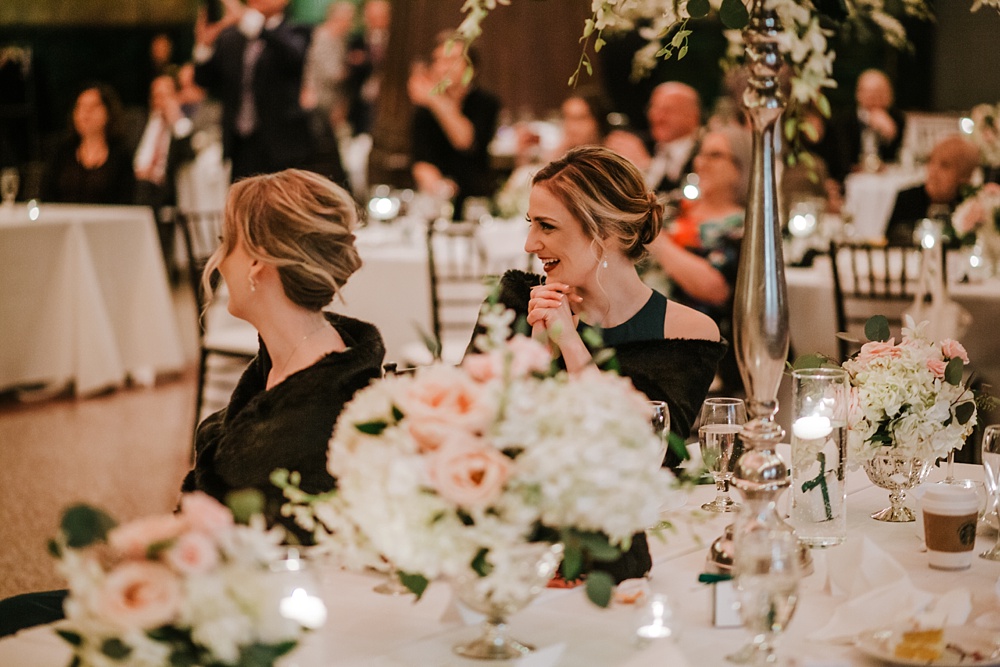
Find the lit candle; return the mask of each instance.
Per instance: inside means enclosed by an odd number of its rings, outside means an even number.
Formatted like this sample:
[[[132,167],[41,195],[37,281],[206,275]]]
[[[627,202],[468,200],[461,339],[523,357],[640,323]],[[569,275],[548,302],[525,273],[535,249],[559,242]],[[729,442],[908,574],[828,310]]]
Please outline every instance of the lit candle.
[[[802,440],[813,440],[823,438],[829,435],[832,431],[832,426],[829,418],[824,416],[814,415],[801,417],[795,421],[792,427],[793,435]]]
[[[309,629],[316,629],[322,626],[327,616],[327,611],[324,603],[319,597],[311,595],[303,588],[295,588],[290,595],[281,600],[279,610],[281,616],[297,622],[302,626]]]

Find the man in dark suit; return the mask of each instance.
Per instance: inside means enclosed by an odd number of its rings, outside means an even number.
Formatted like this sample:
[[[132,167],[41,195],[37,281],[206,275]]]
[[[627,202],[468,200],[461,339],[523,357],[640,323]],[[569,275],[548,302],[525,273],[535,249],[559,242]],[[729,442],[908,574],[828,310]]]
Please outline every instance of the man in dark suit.
[[[247,0],[246,6],[237,0],[223,0],[225,15],[216,23],[207,23],[205,10],[200,13],[196,27],[196,81],[223,104],[223,148],[232,165],[232,179],[259,173],[267,173],[304,165],[311,157],[312,143],[307,114],[299,104],[304,63],[310,40],[309,27],[295,25],[286,19],[285,12],[289,0]]]
[[[899,192],[888,225],[886,236],[888,242],[893,245],[912,245],[915,223],[926,217],[949,216],[961,200],[961,186],[968,185],[979,162],[979,149],[959,134],[946,136],[935,145],[929,157],[925,184]]]
[[[391,7],[388,0],[366,0],[363,9],[364,30],[352,36],[348,43],[346,60],[348,68],[347,79],[345,83],[349,99],[348,119],[355,135],[371,132],[380,91],[387,52],[391,17]]]
[[[905,116],[893,106],[894,98],[893,87],[887,76],[879,70],[870,69],[863,72],[858,78],[855,95],[856,106],[845,113],[834,117],[824,145],[826,159],[832,176],[842,182],[848,174],[859,169],[876,170],[883,163],[897,161],[904,131]],[[869,164],[862,164],[863,160],[868,160]]]

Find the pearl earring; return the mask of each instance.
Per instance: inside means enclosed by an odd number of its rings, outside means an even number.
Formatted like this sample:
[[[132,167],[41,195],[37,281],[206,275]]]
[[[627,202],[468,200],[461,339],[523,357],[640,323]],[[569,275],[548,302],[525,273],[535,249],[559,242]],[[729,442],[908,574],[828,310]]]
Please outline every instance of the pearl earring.
[[[250,284],[250,288],[251,292],[256,292],[256,282],[252,277],[248,277],[249,282]]]
[[[602,261],[602,267],[606,269],[607,267],[608,269],[608,263],[606,259]]]

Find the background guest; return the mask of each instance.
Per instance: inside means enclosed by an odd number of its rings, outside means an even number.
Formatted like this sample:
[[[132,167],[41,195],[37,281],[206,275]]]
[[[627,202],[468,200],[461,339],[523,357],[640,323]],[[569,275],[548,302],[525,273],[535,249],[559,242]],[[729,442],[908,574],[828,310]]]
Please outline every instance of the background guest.
[[[924,184],[899,192],[887,227],[886,236],[888,243],[895,245],[912,245],[915,223],[926,217],[947,219],[961,201],[961,187],[968,186],[979,163],[979,149],[961,135],[955,134],[941,139],[932,149],[926,168],[926,178]]]
[[[855,107],[842,114],[834,116],[824,154],[833,177],[841,182],[851,172],[865,167],[861,163],[863,155],[868,154],[881,163],[897,162],[905,124],[905,117],[894,105],[894,93],[892,85],[885,73],[876,69],[864,70],[858,79],[855,92]],[[879,167],[876,163],[866,168]]]
[[[305,64],[301,102],[304,109],[315,109],[319,116],[330,125],[332,132],[337,136],[351,135],[348,121],[349,93],[347,86],[348,69],[346,60],[347,52],[346,40],[353,25],[356,5],[348,0],[339,0],[328,7],[325,21],[314,29]]]
[[[132,157],[121,137],[122,108],[117,93],[106,83],[87,84],[78,95],[72,111],[69,135],[58,147],[47,165],[41,193],[43,201],[100,204],[133,204],[135,182],[132,167]]]
[[[415,107],[411,128],[412,146],[412,174],[418,190],[441,199],[454,198],[456,216],[461,216],[463,201],[469,196],[491,196],[495,188],[492,178],[488,148],[496,130],[500,104],[494,95],[462,81],[466,65],[461,41],[452,41],[453,32],[439,33],[430,66],[419,63],[413,67],[407,86],[409,96]],[[478,67],[475,47],[470,49],[468,54],[474,67]],[[441,83],[446,86],[439,92],[434,91]]]
[[[349,120],[355,134],[371,133],[380,92],[388,47],[391,16],[391,6],[388,0],[366,0],[363,9],[363,30],[349,39],[347,59],[349,69],[347,87],[350,99]]]
[[[224,0],[225,14],[220,21],[208,24],[204,7],[199,13],[196,25],[196,81],[223,103],[223,141],[225,155],[231,160],[233,181],[251,174],[267,173],[301,165],[310,157],[312,142],[307,115],[299,103],[304,62],[310,39],[309,27],[292,24],[284,14],[289,0],[249,0],[245,6],[238,0]]]
[[[738,269],[753,140],[746,130],[730,126],[706,133],[694,162],[694,171],[698,176],[699,195],[697,199],[684,202],[679,216],[668,225],[649,246],[650,253],[662,269],[670,284],[669,293],[673,299],[710,316],[718,325],[723,337],[732,338],[732,297]],[[739,376],[731,350],[719,368],[726,390],[739,388]]]
[[[649,139],[643,143],[638,136],[622,131],[611,132],[607,141],[608,147],[628,157],[644,172],[647,184],[657,192],[670,192],[677,189],[685,176],[693,170],[693,156],[697,153],[698,136],[701,124],[701,104],[697,91],[683,83],[673,81],[659,84],[652,92],[647,110],[649,126]]]

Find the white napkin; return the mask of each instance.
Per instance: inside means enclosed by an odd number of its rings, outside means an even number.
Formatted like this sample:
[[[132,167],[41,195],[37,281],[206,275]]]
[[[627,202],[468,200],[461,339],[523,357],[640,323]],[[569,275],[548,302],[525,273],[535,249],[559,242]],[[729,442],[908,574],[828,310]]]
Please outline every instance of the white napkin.
[[[938,598],[932,594],[915,587],[900,564],[868,539],[864,538],[856,543],[848,543],[839,555],[830,554],[828,566],[828,585],[832,595],[846,595],[847,600],[837,607],[828,623],[809,637],[814,640],[828,641],[848,639],[863,631],[883,627],[895,621],[900,622],[910,619],[920,623],[938,627],[963,624],[971,611],[971,597],[967,589],[955,589]]]

